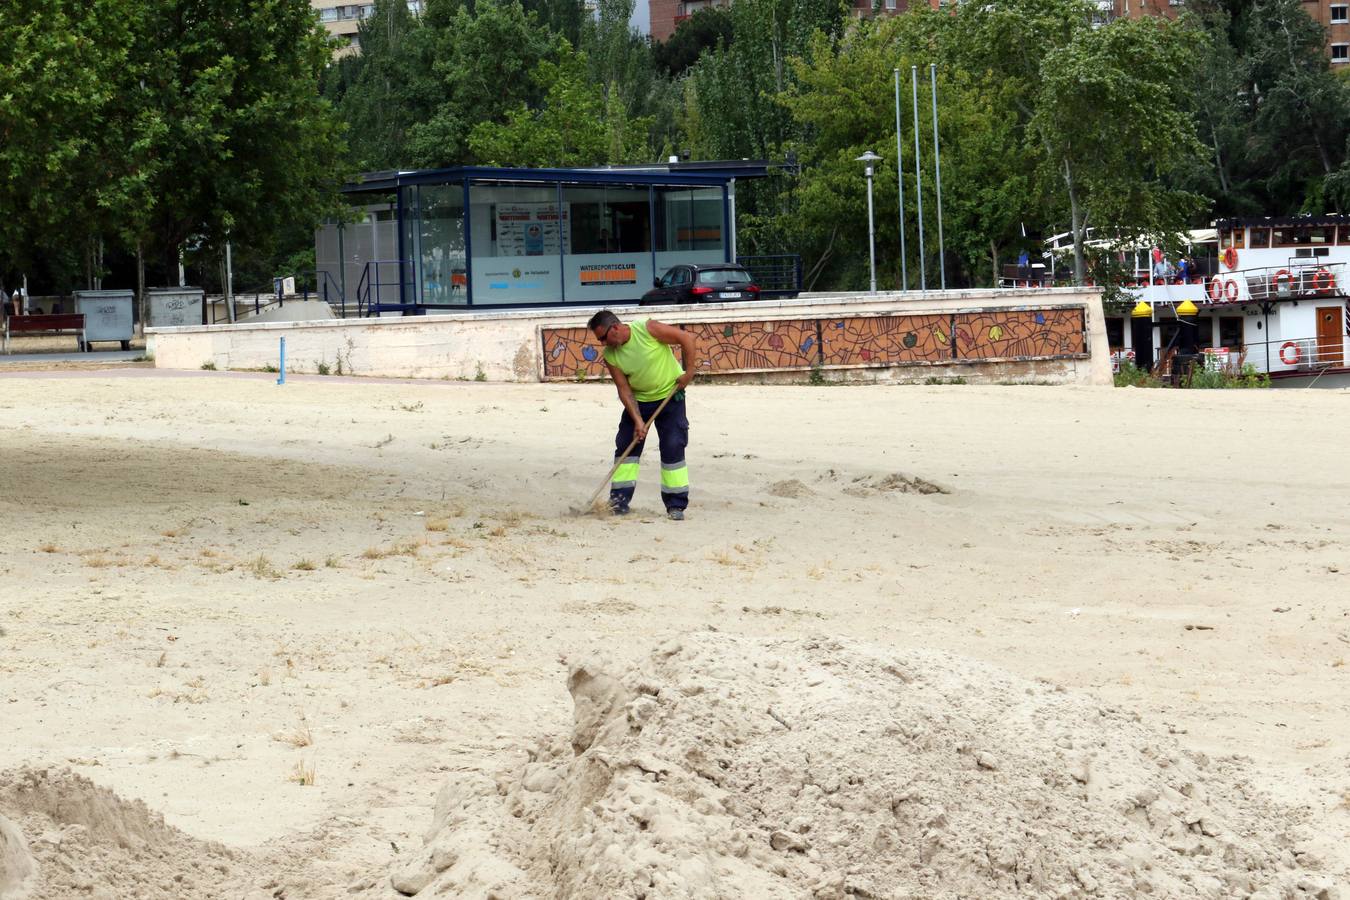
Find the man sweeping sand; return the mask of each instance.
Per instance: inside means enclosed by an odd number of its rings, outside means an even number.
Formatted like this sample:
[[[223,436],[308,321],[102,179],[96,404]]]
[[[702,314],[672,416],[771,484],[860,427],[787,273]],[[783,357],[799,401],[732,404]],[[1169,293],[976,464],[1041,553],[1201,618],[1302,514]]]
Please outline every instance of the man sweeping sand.
[[[651,319],[638,319],[625,326],[612,311],[602,310],[591,318],[587,326],[604,346],[604,359],[625,410],[616,433],[616,468],[611,479],[610,510],[619,515],[627,514],[636,487],[641,454],[645,444],[649,418],[655,415],[655,425],[659,438],[661,462],[661,495],[669,518],[682,521],[688,504],[689,480],[685,457],[689,429],[684,392],[693,379],[698,349],[692,334]],[[682,348],[683,369],[671,349],[676,343]],[[636,438],[625,458],[620,458]]]

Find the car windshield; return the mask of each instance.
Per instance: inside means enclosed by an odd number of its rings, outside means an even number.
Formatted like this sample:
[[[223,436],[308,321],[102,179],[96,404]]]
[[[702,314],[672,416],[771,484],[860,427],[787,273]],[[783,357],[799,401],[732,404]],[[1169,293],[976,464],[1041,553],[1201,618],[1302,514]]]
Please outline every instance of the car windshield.
[[[699,284],[749,284],[752,280],[748,272],[740,268],[718,268],[716,269],[704,269],[699,271],[698,280]]]

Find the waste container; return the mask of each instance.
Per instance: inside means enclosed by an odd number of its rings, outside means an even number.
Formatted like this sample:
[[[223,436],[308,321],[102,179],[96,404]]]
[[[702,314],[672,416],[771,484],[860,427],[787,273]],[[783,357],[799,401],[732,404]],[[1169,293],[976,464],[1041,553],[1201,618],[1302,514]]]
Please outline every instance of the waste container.
[[[157,327],[192,326],[205,324],[204,299],[204,289],[187,287],[176,288],[152,288],[147,290],[149,327]]]
[[[97,342],[118,342],[123,350],[129,350],[134,330],[133,313],[134,293],[129,290],[105,290],[101,291],[75,291],[75,312],[85,316],[85,343],[83,349],[87,351],[92,350],[91,344]]]

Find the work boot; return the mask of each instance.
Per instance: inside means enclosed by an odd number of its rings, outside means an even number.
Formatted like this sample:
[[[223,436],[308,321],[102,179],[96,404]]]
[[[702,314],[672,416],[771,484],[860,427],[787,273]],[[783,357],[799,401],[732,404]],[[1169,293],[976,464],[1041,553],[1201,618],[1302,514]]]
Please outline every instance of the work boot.
[[[668,516],[671,520],[678,521],[683,521],[685,517],[684,510],[676,508],[668,510]]]

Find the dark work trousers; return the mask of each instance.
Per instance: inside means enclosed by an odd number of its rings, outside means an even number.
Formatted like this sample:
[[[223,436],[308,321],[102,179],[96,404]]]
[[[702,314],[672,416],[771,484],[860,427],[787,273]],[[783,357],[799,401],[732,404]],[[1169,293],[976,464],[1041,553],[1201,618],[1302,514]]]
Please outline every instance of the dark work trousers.
[[[661,496],[667,510],[682,510],[688,507],[689,480],[685,457],[689,429],[684,391],[680,390],[656,419],[653,426],[658,438],[662,468],[661,475]],[[636,445],[615,471],[611,484],[610,505],[617,513],[627,511],[637,485],[640,458],[645,445],[645,440]],[[635,434],[635,423],[625,410],[621,417],[616,436],[616,463]],[[645,422],[662,403],[658,401],[638,402],[638,409]]]

